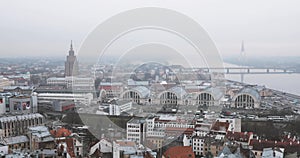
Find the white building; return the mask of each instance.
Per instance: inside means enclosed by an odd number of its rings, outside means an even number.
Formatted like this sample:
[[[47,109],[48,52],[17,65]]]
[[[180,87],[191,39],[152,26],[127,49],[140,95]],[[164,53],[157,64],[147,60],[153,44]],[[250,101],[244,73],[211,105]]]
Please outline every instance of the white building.
[[[3,88],[7,86],[10,86],[14,84],[14,81],[10,80],[9,79],[2,76],[0,76],[0,91],[3,91]]]
[[[93,90],[95,89],[94,84],[94,79],[92,78],[76,77],[70,76],[66,76],[68,77],[62,78],[52,77],[47,79],[47,84],[54,85],[65,85],[68,87],[66,88],[71,88],[73,90]]]
[[[263,149],[262,158],[283,158],[284,156],[284,148],[265,148]]]
[[[145,141],[146,131],[146,123],[145,119],[135,118],[134,118],[127,122],[127,140],[135,141],[136,143],[141,144]]]
[[[47,84],[54,85],[62,85],[67,84],[66,78],[62,78],[52,77],[50,79],[49,77],[46,81]]]
[[[204,137],[205,138],[206,137],[197,136],[199,135],[195,135],[192,137],[192,141],[191,145],[192,143],[192,148],[196,156],[197,155],[204,155],[205,141]]]
[[[156,118],[154,117],[150,117],[152,118],[147,118],[146,121],[147,126],[146,131],[147,129],[146,135],[147,137],[151,137],[162,138],[165,136],[165,127],[157,127],[157,124],[155,127],[155,122]]]
[[[96,151],[97,150],[101,151],[100,152],[105,154],[106,153],[112,153],[112,143],[107,140],[103,138],[99,141],[99,142],[92,146],[90,149],[89,155],[93,155]]]
[[[237,118],[217,118],[216,121],[223,122],[228,122],[229,124],[229,126],[228,131],[235,132],[241,132],[241,119]]]
[[[161,127],[165,128],[169,127],[182,128],[188,129],[186,128],[194,128],[195,126],[195,125],[191,123],[189,119],[179,118],[177,116],[165,115],[161,115],[160,117],[155,119],[154,127],[157,128],[161,128]]]
[[[190,138],[185,134],[184,133],[183,140],[183,146],[192,146],[192,142],[191,138]]]
[[[8,154],[9,147],[8,146],[8,145],[0,143],[0,155],[3,156],[7,154]],[[1,155],[2,154],[4,155]]]
[[[9,96],[0,96],[0,115],[5,113],[6,111],[6,104],[9,104],[9,100],[8,102]]]
[[[93,98],[93,94],[91,93],[82,94],[64,93],[40,93],[37,95],[38,101],[56,101],[54,100],[61,101],[74,101],[76,103],[80,102],[81,103],[88,105],[90,104]]]
[[[110,104],[109,107],[109,115],[119,115],[123,112],[129,111],[132,107],[132,102],[130,101],[117,101],[116,104]]]
[[[83,154],[83,138],[81,137],[76,133],[72,133],[70,136],[74,138],[73,140],[75,141],[73,141],[74,145],[74,152],[77,157],[82,156]]]

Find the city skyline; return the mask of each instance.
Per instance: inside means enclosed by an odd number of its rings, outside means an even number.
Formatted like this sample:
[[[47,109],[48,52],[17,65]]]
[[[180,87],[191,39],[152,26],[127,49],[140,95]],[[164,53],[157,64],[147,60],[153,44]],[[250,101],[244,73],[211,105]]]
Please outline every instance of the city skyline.
[[[29,0],[25,2],[12,0],[3,2],[0,7],[0,45],[0,157],[85,158],[262,158],[291,158],[300,157],[300,44],[300,20],[299,2],[295,0],[285,1],[281,0],[249,1],[228,0],[224,1],[212,0],[173,1],[169,0],[85,1],[47,1]]]

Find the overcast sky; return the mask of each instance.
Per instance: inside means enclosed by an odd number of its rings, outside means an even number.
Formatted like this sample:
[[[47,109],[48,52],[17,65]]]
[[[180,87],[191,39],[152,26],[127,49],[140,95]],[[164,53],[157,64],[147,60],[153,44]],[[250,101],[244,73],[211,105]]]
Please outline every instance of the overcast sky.
[[[296,56],[300,55],[300,0],[250,0],[246,1],[236,0],[209,0],[205,1],[197,0],[192,1],[182,0],[120,0],[92,1],[56,0],[47,1],[35,0],[18,1],[10,0],[2,0],[0,3],[0,57],[33,56],[65,56],[68,52],[70,40],[74,41],[75,49],[79,49],[81,43],[85,38],[98,24],[112,16],[123,11],[141,7],[159,7],[171,9],[182,13],[194,19],[206,29],[218,48],[222,56],[226,56],[239,55],[241,42],[244,39],[246,52],[248,56]]]

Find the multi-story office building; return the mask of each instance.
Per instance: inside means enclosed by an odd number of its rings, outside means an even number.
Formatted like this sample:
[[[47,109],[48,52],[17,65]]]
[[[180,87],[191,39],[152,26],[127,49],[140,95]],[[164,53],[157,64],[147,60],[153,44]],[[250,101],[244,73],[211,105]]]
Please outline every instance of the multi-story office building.
[[[29,127],[32,127],[42,125],[44,121],[44,117],[41,115],[37,113],[33,114],[25,114],[21,115],[9,116],[1,117],[0,120],[0,124],[1,126],[0,131],[0,135],[1,141],[2,141],[8,146],[9,150],[16,149],[29,149],[30,147],[30,141],[28,137],[27,136]]]
[[[204,147],[205,143],[204,144],[205,138],[204,136],[194,135],[192,138],[192,144],[193,150],[196,156],[197,155],[203,155],[204,151]]]
[[[21,114],[36,113],[37,111],[37,96],[36,94],[28,95],[14,95],[10,93],[1,93],[0,96],[0,114],[6,114],[4,113],[15,114]]]
[[[127,122],[127,140],[135,141],[136,143],[141,144],[145,141],[146,131],[146,123],[145,119],[139,118],[134,118]]]
[[[37,111],[37,95],[26,96],[20,95],[18,96],[13,96],[9,98],[9,109],[5,110],[8,112],[12,114],[23,114],[36,113]]]
[[[66,85],[66,87],[73,90],[74,91],[93,91],[95,89],[94,80],[93,78],[80,77],[66,76],[68,77],[60,78],[56,77],[52,77],[47,79],[47,84],[52,85]]]
[[[1,117],[0,120],[1,129],[0,130],[0,136],[3,137],[12,137],[16,136],[23,135],[27,134],[28,127],[38,126],[43,124],[44,120],[44,118],[41,114],[37,113],[30,113],[32,114],[27,114],[11,116]]]

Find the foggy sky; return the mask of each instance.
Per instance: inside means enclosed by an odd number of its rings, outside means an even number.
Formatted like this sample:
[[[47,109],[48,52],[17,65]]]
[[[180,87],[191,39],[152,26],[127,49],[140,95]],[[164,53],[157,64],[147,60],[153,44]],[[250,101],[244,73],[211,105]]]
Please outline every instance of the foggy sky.
[[[85,38],[98,24],[112,16],[123,11],[141,7],[160,7],[175,10],[188,16],[195,20],[206,29],[214,41],[222,56],[231,56],[239,54],[242,40],[244,40],[246,52],[248,56],[296,56],[300,55],[300,0],[250,0],[246,1],[236,0],[209,0],[205,1],[199,0],[188,1],[180,0],[111,0],[101,1],[97,0],[93,1],[55,0],[48,1],[32,0],[21,1],[9,0],[4,0],[0,2],[0,57],[6,57],[29,56],[65,56],[68,52],[70,40],[74,41],[75,50],[79,49],[81,43]]]

